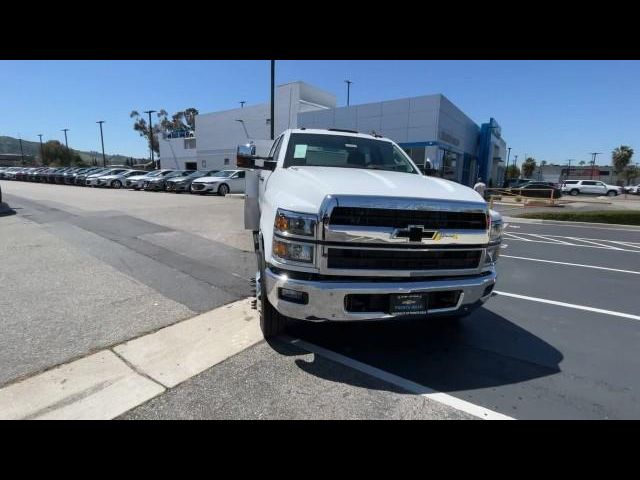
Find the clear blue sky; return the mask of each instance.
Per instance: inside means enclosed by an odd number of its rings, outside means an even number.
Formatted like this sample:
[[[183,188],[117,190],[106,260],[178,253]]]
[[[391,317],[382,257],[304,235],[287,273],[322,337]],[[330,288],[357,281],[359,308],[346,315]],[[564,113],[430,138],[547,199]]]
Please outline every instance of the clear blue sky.
[[[604,152],[598,163],[609,163],[611,150],[622,144],[632,145],[640,153],[640,61],[277,61],[276,83],[302,80],[337,94],[339,106],[346,103],[345,79],[352,79],[351,104],[362,103],[442,92],[476,122],[481,123],[494,116],[502,127],[503,135],[520,161],[527,154],[539,160],[562,162],[569,158],[588,161],[590,151]],[[106,152],[142,157],[149,155],[145,142],[131,127],[130,110],[165,109],[171,113],[192,106],[204,113],[237,107],[240,99],[252,104],[267,102],[269,98],[269,61],[0,61],[0,134],[38,140],[37,133],[43,133],[45,139],[64,139],[62,128],[69,128],[69,147],[85,150],[100,150],[98,120],[104,120]]]

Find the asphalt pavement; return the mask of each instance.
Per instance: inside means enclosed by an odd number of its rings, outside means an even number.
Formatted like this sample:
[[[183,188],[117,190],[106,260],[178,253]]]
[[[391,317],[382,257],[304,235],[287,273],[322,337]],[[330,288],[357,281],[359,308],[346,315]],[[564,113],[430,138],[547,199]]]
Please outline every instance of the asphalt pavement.
[[[319,324],[293,322],[285,337],[258,343],[237,353],[124,414],[121,418],[475,418],[469,404],[517,419],[561,418],[578,419],[640,418],[640,300],[640,228],[543,222],[509,219],[498,268],[497,294],[482,308],[459,322],[436,320],[385,323]],[[3,182],[4,198],[17,214],[0,218],[0,250],[3,260],[0,295],[0,387],[61,363],[175,323],[249,295],[247,279],[254,269],[249,237],[242,230],[242,200]]]

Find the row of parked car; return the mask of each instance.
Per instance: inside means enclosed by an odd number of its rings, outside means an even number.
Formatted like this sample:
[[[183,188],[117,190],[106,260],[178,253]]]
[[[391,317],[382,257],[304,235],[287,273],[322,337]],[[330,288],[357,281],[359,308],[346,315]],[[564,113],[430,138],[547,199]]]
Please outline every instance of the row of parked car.
[[[66,167],[60,168],[38,167],[14,167],[4,168],[0,167],[0,179],[23,181],[120,189],[127,188],[136,190],[165,191],[178,193],[185,192],[204,195],[208,193],[212,193],[224,196],[229,193],[244,193],[245,187],[245,172],[241,170],[212,170],[206,171],[162,169],[151,171],[138,170],[124,167],[96,167],[90,168]]]

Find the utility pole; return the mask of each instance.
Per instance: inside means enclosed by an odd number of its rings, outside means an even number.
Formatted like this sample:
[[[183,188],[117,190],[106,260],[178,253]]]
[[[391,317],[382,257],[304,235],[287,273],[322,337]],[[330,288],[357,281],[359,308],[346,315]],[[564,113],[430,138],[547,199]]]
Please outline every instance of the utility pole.
[[[95,122],[98,123],[100,127],[101,140],[102,150],[103,163],[103,167],[106,167],[106,159],[104,150],[103,131],[102,124],[106,122],[102,120],[100,121]]]
[[[241,104],[241,108],[243,108],[245,103],[247,102],[245,101],[240,101],[239,103]]]
[[[271,60],[271,94],[270,117],[270,136],[271,140],[274,140],[274,130],[275,124],[274,126],[275,96],[275,60]]]
[[[20,135],[19,137],[19,141],[21,153],[22,164],[24,167],[25,163],[23,148],[21,137]]]
[[[153,166],[154,170],[155,168],[154,152],[153,145],[153,130],[152,119],[151,114],[157,112],[153,110],[148,110],[150,111],[144,111],[144,113],[147,113],[149,117],[149,135],[151,155],[151,162]]]
[[[508,155],[505,169],[505,173],[503,185],[505,187],[507,186],[508,174],[509,161],[510,157],[510,152],[512,148],[513,147],[508,147]]]
[[[67,128],[61,130],[64,131],[65,137],[65,145],[68,151],[68,144],[67,135],[67,131],[69,131],[69,129]]]
[[[351,105],[350,104],[350,86],[353,82],[349,80],[345,80],[345,82],[347,85],[347,106]]]
[[[596,156],[599,154],[601,154],[601,152],[590,152],[591,156],[592,154],[592,158],[591,171],[590,178],[593,179],[594,167],[595,169]]]
[[[41,155],[43,164],[45,164],[45,159],[43,146],[42,139],[43,134],[38,134],[39,138],[40,136]]]

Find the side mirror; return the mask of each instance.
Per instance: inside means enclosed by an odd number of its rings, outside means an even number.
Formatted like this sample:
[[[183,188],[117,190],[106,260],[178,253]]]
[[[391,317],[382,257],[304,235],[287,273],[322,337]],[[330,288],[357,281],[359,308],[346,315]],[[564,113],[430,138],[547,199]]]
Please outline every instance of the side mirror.
[[[237,154],[236,163],[238,168],[256,169],[265,170],[274,170],[276,163],[273,159],[265,157],[260,157],[256,155],[255,145],[248,144],[246,145],[239,145],[237,148]]]

